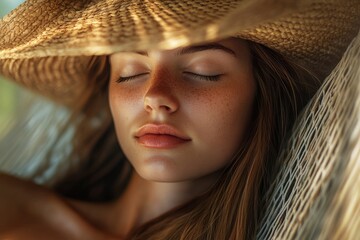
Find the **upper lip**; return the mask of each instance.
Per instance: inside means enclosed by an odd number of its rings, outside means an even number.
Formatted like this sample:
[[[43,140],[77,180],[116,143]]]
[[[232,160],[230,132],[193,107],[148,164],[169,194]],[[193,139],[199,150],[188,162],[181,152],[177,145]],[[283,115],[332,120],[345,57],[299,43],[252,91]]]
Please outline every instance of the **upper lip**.
[[[135,137],[139,138],[140,137],[148,134],[165,135],[169,135],[174,136],[181,139],[186,140],[191,140],[190,138],[178,130],[174,127],[166,124],[146,124],[141,127],[138,130],[135,135]]]

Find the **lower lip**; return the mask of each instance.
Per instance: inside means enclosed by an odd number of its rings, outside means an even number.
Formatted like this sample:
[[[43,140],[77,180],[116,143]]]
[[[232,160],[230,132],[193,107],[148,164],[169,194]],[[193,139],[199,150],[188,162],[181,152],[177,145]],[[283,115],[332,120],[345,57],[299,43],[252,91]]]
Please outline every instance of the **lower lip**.
[[[153,148],[171,148],[176,147],[182,144],[189,142],[189,140],[182,139],[175,136],[162,134],[147,134],[140,137],[137,137],[137,142],[146,147]]]

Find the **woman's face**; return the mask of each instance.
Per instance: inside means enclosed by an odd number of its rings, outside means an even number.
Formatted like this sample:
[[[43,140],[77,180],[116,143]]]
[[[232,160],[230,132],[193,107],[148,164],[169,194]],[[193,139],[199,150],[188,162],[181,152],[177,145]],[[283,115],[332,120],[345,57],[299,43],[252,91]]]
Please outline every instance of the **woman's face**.
[[[241,146],[244,136],[249,128],[253,108],[256,85],[252,73],[251,56],[246,42],[240,39],[230,38],[225,40],[211,43],[163,51],[135,52],[123,52],[114,54],[110,57],[111,69],[111,77],[109,87],[109,100],[118,139],[125,154],[139,175],[148,180],[166,182],[174,182],[192,180],[213,174],[231,162],[233,156]]]

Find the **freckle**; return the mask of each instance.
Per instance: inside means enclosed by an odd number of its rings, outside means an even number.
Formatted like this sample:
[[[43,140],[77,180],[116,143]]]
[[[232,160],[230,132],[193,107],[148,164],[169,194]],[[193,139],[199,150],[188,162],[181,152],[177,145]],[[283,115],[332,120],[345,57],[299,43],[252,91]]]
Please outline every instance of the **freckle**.
[[[227,100],[226,105],[227,108],[230,112],[231,108],[229,102]]]

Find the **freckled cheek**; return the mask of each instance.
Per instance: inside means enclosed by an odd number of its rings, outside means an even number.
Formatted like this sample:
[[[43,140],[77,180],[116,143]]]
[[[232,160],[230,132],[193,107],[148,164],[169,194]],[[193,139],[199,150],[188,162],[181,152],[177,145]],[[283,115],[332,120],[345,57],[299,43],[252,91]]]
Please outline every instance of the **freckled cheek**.
[[[122,132],[123,129],[127,129],[130,125],[131,121],[135,118],[135,114],[142,105],[139,99],[140,98],[139,94],[135,92],[130,89],[117,87],[112,87],[114,88],[110,88],[109,95],[109,101],[114,121],[115,126],[118,134]]]
[[[209,145],[226,150],[231,149],[232,152],[238,145],[241,141],[246,130],[252,113],[253,103],[253,98],[252,94],[244,95],[246,94],[240,95],[240,91],[236,91],[232,88],[230,89],[221,89],[218,91],[210,91],[198,94],[197,99],[193,99],[194,124],[196,124],[199,137]]]
[[[196,127],[199,134],[205,136],[210,134],[218,129],[223,125],[224,120],[224,115],[227,115],[228,107],[224,107],[224,105],[227,105],[227,97],[223,96],[224,92],[214,89],[207,90],[195,91],[185,98],[187,101],[187,107],[191,120]]]

